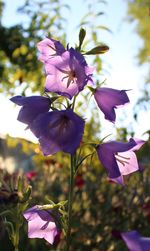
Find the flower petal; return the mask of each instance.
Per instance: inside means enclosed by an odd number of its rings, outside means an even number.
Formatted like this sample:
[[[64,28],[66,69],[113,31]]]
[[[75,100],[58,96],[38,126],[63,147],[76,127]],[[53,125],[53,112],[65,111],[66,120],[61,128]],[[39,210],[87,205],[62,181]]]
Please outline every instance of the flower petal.
[[[129,102],[129,99],[126,93],[126,90],[117,90],[109,88],[97,88],[94,94],[95,99],[100,109],[104,114],[106,119],[112,122],[115,122],[116,118],[115,109],[116,108],[119,106],[123,105]]]
[[[101,163],[105,168],[107,172],[110,179],[113,179],[119,177],[121,174],[115,158],[113,153],[108,151],[107,147],[105,147],[105,144],[101,144],[97,149],[98,156]]]
[[[117,184],[124,185],[124,183],[123,176],[120,176],[116,178],[109,178],[109,180]]]
[[[139,170],[139,168],[136,157],[133,151],[136,147],[138,144],[138,146],[143,144],[143,141],[137,140],[136,141],[132,138],[127,142],[122,142],[112,141],[100,144],[97,148],[97,151],[99,159],[102,164],[106,169],[108,173],[109,178],[115,182],[119,183],[123,183],[123,181],[119,178],[120,176],[129,174],[138,170]]]
[[[74,95],[76,95],[81,91],[82,91],[85,85],[93,83],[92,78],[92,73],[93,69],[89,68],[83,56],[73,48],[68,49],[70,50],[64,52],[61,56],[58,56],[52,59],[47,61],[45,66],[46,68],[46,72],[47,76],[45,85],[45,89],[46,91],[55,92],[61,95],[67,96],[67,97],[71,99]]]
[[[137,158],[134,152],[130,151],[128,151],[126,152],[118,153],[117,157],[119,157],[117,158],[121,160],[119,161],[117,161],[118,166],[121,174],[123,175],[127,175],[131,173],[136,172],[138,169],[139,171],[139,166],[137,160]]]
[[[142,249],[142,251],[149,251],[150,249],[150,238],[141,237],[140,240],[141,245]]]
[[[49,242],[51,244],[53,244],[55,239],[55,237],[59,232],[53,218],[52,217],[48,211],[42,210],[39,209],[38,206],[35,206],[31,208],[24,212],[24,216],[28,222],[28,237],[31,238],[43,238]]]
[[[136,231],[129,231],[131,232],[122,233],[121,235],[127,246],[130,251],[144,251],[144,249],[142,249],[140,242],[140,236],[138,232]]]
[[[141,147],[146,141],[140,139],[134,138],[133,139],[136,143],[136,144],[132,149],[132,151],[135,151],[140,149]]]
[[[58,41],[53,39],[47,38],[43,39],[45,40],[40,41],[37,45],[38,50],[42,53],[41,54],[38,59],[44,63],[48,60],[54,57],[54,56],[61,55],[64,51],[65,53],[65,49],[63,45]]]
[[[84,129],[84,120],[72,111],[73,110],[68,109],[68,110],[55,111],[46,113],[38,116],[38,118],[34,120],[34,121],[30,127],[31,130],[39,140],[43,153],[46,155],[52,154],[59,151],[62,151],[73,154],[78,147],[81,141]]]
[[[39,96],[24,97],[22,96],[16,96],[10,99],[10,100],[16,104],[22,107],[19,112],[18,117],[17,119],[21,122],[27,124],[28,124],[32,123],[35,118],[40,114],[46,112],[48,112],[50,107],[50,103],[51,103],[50,99],[45,97]]]

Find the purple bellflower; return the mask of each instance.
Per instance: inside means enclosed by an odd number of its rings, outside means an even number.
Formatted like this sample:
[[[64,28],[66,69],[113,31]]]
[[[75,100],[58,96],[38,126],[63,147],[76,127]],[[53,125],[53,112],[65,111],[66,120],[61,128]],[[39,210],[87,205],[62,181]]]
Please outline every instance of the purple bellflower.
[[[49,211],[42,210],[38,208],[38,205],[37,205],[33,207],[24,212],[24,214],[23,215],[28,222],[28,237],[31,238],[43,238],[51,244],[53,244],[56,236],[59,234],[59,229],[58,229],[54,220]]]
[[[21,108],[17,119],[21,122],[22,122],[28,125],[32,123],[33,121],[39,114],[44,113],[49,111],[51,102],[49,98],[44,97],[40,96],[32,96],[28,97],[20,96],[15,96],[10,99],[13,103],[14,103],[20,106],[22,106],[22,108]]]
[[[34,134],[39,140],[40,145],[44,155],[50,155],[56,153],[56,152],[61,151],[68,153],[73,154],[78,147],[81,141],[84,129],[84,120],[76,114],[71,110],[69,109],[70,110],[65,110],[48,112],[44,114],[40,115],[35,119],[30,127],[31,130]]]
[[[110,88],[100,87],[102,88],[97,88],[94,93],[94,96],[99,108],[104,114],[106,119],[114,123],[116,119],[115,108],[119,108],[118,107],[123,105],[129,102],[129,99],[126,93],[126,90],[118,90]]]
[[[58,41],[53,39],[47,38],[45,38],[45,39],[38,43],[37,46],[37,47],[41,54],[40,55],[38,59],[44,63],[48,62],[46,61],[56,56],[61,55],[64,51],[65,53],[65,49],[63,45]]]
[[[137,231],[131,231],[129,232],[121,233],[122,238],[126,244],[129,250],[130,251],[149,251],[150,249],[150,238],[142,237],[140,235]]]
[[[92,78],[91,77],[94,70],[94,68],[90,67],[88,67],[86,62],[83,56],[73,48],[71,48],[65,52],[60,56],[54,58],[46,62],[46,66],[45,64],[46,69],[47,79],[46,77],[45,91],[54,92],[64,96],[66,96],[70,99],[75,95],[76,95],[81,91],[82,91],[85,85],[89,84],[89,85],[93,84]]]
[[[108,174],[109,179],[119,184],[124,184],[123,177],[123,175],[127,175],[136,171],[139,170],[139,167],[136,156],[134,152],[134,151],[139,149],[145,142],[146,141],[131,138],[128,142],[122,142],[112,141],[100,144],[97,148],[98,157],[102,164],[106,169]]]

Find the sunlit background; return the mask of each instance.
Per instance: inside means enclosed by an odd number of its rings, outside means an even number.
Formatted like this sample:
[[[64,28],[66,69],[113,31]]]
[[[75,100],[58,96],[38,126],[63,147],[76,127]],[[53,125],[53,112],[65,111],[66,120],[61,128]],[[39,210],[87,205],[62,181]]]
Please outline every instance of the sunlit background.
[[[128,94],[130,98],[131,103],[123,109],[117,111],[118,115],[115,127],[108,122],[103,121],[102,126],[104,130],[104,135],[108,132],[114,132],[116,126],[119,127],[123,126],[128,128],[129,131],[135,131],[136,137],[141,137],[143,133],[149,130],[150,112],[136,107],[136,103],[141,96],[142,89],[144,88],[144,77],[149,66],[147,64],[140,66],[138,64],[137,56],[139,48],[142,46],[143,42],[141,38],[137,35],[136,30],[137,22],[130,22],[127,14],[128,2],[123,0],[110,0],[106,2],[108,4],[102,3],[98,12],[104,12],[97,21],[93,17],[93,22],[96,21],[95,26],[103,26],[107,27],[109,31],[106,29],[97,29],[96,31],[98,35],[99,41],[105,42],[110,48],[109,52],[101,56],[103,63],[103,70],[100,77],[102,81],[106,78],[106,85],[113,88],[129,90]],[[3,137],[8,134],[14,137],[22,137],[36,141],[35,137],[31,134],[28,130],[24,131],[25,126],[16,120],[19,108],[14,106],[9,100],[10,96],[7,96],[3,91],[0,95],[0,115],[1,119],[0,128],[0,135]],[[70,6],[71,10],[64,9],[65,16],[67,20],[65,31],[67,35],[67,41],[70,45],[74,45],[78,41],[79,24],[83,17],[87,12],[87,5],[80,0],[74,1],[68,1],[65,3]],[[17,9],[21,6],[21,2],[18,0],[7,0],[5,2],[5,6],[2,18],[2,24],[8,27],[20,23],[25,25],[29,22],[27,16],[17,13]],[[137,121],[133,119],[135,108],[138,115]],[[16,89],[16,95],[20,95],[22,87]],[[144,14],[149,16],[149,11],[147,6],[147,13]],[[91,1],[92,5],[94,6],[94,1]],[[99,77],[95,75],[95,80]],[[100,119],[104,116],[100,114]]]

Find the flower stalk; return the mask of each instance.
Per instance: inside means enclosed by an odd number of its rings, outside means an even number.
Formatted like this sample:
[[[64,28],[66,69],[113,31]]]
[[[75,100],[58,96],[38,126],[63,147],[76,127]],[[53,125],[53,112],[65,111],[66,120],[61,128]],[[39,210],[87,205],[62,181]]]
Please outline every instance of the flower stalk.
[[[71,239],[71,233],[72,217],[72,212],[73,196],[74,180],[74,176],[75,164],[74,166],[75,155],[70,155],[70,164],[71,162],[70,171],[70,178],[69,191],[68,206],[68,226],[66,239],[67,243],[67,247],[66,251],[70,251]]]

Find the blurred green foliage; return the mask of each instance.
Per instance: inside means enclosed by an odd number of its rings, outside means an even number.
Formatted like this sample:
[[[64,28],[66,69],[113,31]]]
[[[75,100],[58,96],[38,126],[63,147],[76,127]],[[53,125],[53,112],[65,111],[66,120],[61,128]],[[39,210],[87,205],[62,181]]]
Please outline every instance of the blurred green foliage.
[[[139,35],[143,42],[137,53],[137,55],[138,61],[140,65],[146,64],[148,66],[150,62],[150,28],[149,30],[150,22],[150,0],[135,0],[131,1],[128,1],[128,13],[129,21],[131,22],[135,22],[136,24],[136,31],[138,35]],[[145,81],[146,85],[143,86],[143,91],[141,96],[139,100],[139,103],[143,105],[143,107],[148,109],[148,107],[150,99],[150,94],[149,96],[150,90],[150,86],[149,88],[150,80],[150,72],[149,68],[147,74],[145,77]]]

